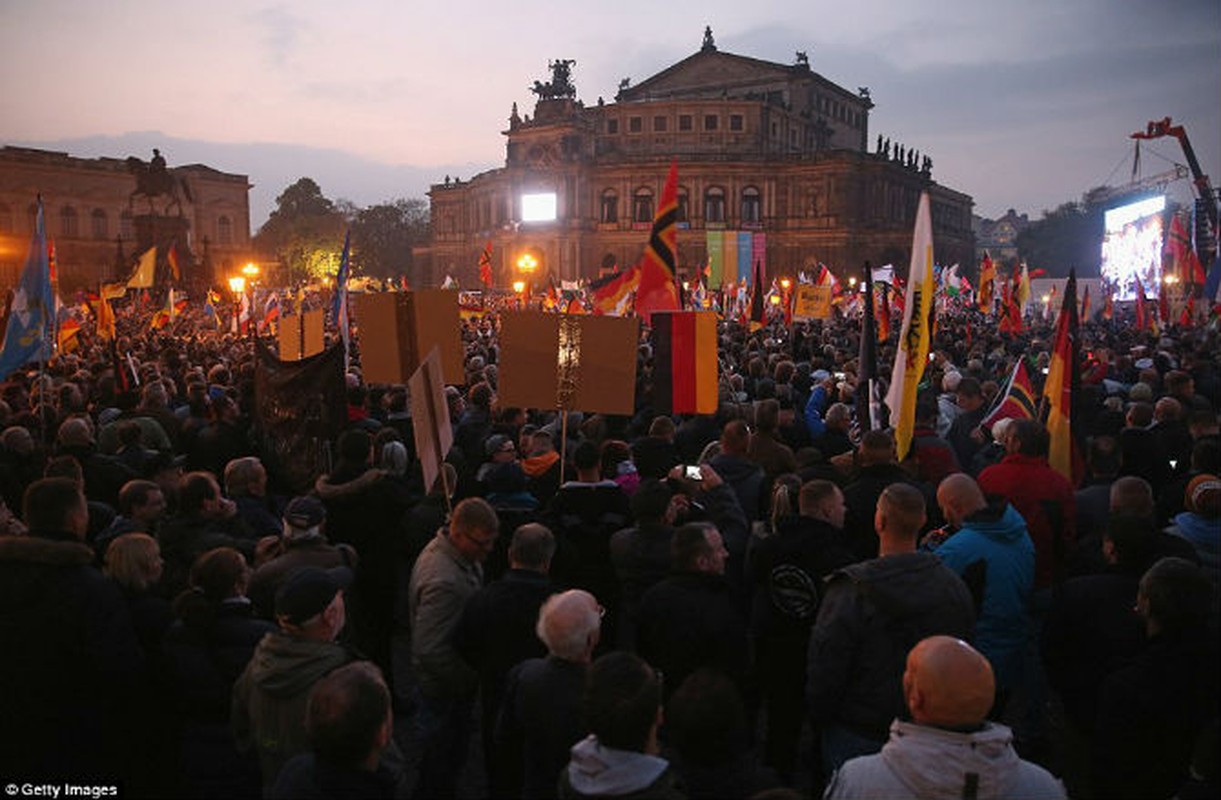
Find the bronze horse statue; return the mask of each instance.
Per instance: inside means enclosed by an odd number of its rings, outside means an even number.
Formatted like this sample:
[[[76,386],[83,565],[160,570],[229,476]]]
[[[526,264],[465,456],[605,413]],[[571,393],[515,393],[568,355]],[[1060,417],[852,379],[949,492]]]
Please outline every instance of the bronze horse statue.
[[[193,203],[193,198],[188,184],[184,179],[169,172],[159,151],[155,149],[152,161],[148,163],[134,156],[128,157],[126,161],[129,171],[136,176],[137,187],[129,194],[129,207],[134,206],[134,201],[137,195],[144,196],[149,204],[150,213],[154,213],[153,199],[162,195],[170,197],[165,211],[176,207],[181,217],[182,211],[182,198]]]

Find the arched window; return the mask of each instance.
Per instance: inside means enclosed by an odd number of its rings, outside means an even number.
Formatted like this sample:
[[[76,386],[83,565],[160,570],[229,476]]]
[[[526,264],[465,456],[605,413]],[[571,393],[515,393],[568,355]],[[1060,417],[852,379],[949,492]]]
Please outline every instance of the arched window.
[[[742,189],[741,202],[741,222],[746,223],[758,223],[761,219],[761,199],[759,191],[755,186],[749,186]]]
[[[106,212],[101,209],[94,209],[91,215],[91,234],[94,239],[104,239],[108,238],[108,220]]]
[[[677,191],[677,223],[689,223],[689,194],[688,189],[680,187]]]
[[[13,233],[13,220],[10,207],[6,204],[0,202],[0,233]]]
[[[119,224],[119,234],[122,239],[129,241],[134,238],[133,229],[133,218],[130,210],[123,210],[120,215]]]
[[[613,189],[606,189],[601,193],[600,212],[599,220],[603,223],[618,223],[618,197],[617,192]]]
[[[653,191],[645,186],[636,190],[633,199],[633,221],[639,223],[651,223],[654,216]]]
[[[704,198],[704,218],[706,223],[725,223],[725,193],[723,189],[719,187],[710,187],[705,191]]]
[[[226,245],[232,243],[232,223],[228,216],[221,215],[217,221],[217,236],[219,244]]]
[[[78,218],[76,210],[71,206],[63,206],[60,211],[60,234],[65,237],[76,237],[78,234]]]

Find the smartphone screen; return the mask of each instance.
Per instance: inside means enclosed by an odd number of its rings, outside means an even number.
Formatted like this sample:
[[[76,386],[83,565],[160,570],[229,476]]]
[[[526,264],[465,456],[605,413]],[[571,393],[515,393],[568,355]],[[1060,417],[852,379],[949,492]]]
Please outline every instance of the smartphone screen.
[[[685,475],[687,479],[698,481],[702,480],[702,475],[698,465],[689,465],[685,467]]]

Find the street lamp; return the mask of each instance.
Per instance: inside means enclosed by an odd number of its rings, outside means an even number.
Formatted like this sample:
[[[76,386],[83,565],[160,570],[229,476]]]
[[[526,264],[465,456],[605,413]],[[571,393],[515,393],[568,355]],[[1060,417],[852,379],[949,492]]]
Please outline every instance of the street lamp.
[[[524,252],[518,258],[516,262],[517,268],[525,279],[514,283],[514,288],[520,283],[523,287],[520,293],[524,292],[524,300],[528,300],[530,294],[529,289],[531,276],[535,272],[539,265],[538,259],[531,252]]]
[[[524,302],[523,295],[526,285],[525,281],[520,280],[512,282],[512,289],[518,296],[519,304],[519,308],[522,307]]]
[[[785,277],[780,280],[780,284],[782,288],[786,291],[790,289],[791,285],[791,279]]]

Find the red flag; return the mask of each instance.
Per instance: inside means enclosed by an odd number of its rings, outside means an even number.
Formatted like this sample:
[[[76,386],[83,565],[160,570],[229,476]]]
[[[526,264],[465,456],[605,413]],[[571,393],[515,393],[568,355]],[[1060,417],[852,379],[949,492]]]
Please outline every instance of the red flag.
[[[491,260],[492,247],[492,243],[489,239],[479,257],[478,264],[480,281],[488,288],[491,288],[493,280]]]
[[[676,281],[677,205],[677,163],[672,161],[653,224],[649,241],[641,258],[639,286],[636,301],[636,310],[648,325],[653,311],[680,310],[679,295]]]
[[[1171,229],[1166,241],[1165,252],[1171,264],[1171,274],[1177,275],[1179,279],[1185,283],[1195,285],[1203,285],[1205,281],[1204,271],[1197,255],[1192,248],[1190,239],[1181,222],[1180,218],[1177,214],[1172,218]]]
[[[613,272],[599,278],[587,286],[592,299],[594,313],[618,316],[622,316],[626,313],[631,293],[639,287],[640,269],[635,266],[630,269],[620,272]]]
[[[176,241],[169,247],[167,258],[174,281],[180,281],[181,277],[177,250]]]
[[[1180,316],[1179,324],[1183,327],[1191,327],[1194,315],[1194,296],[1189,294],[1187,302]]]

